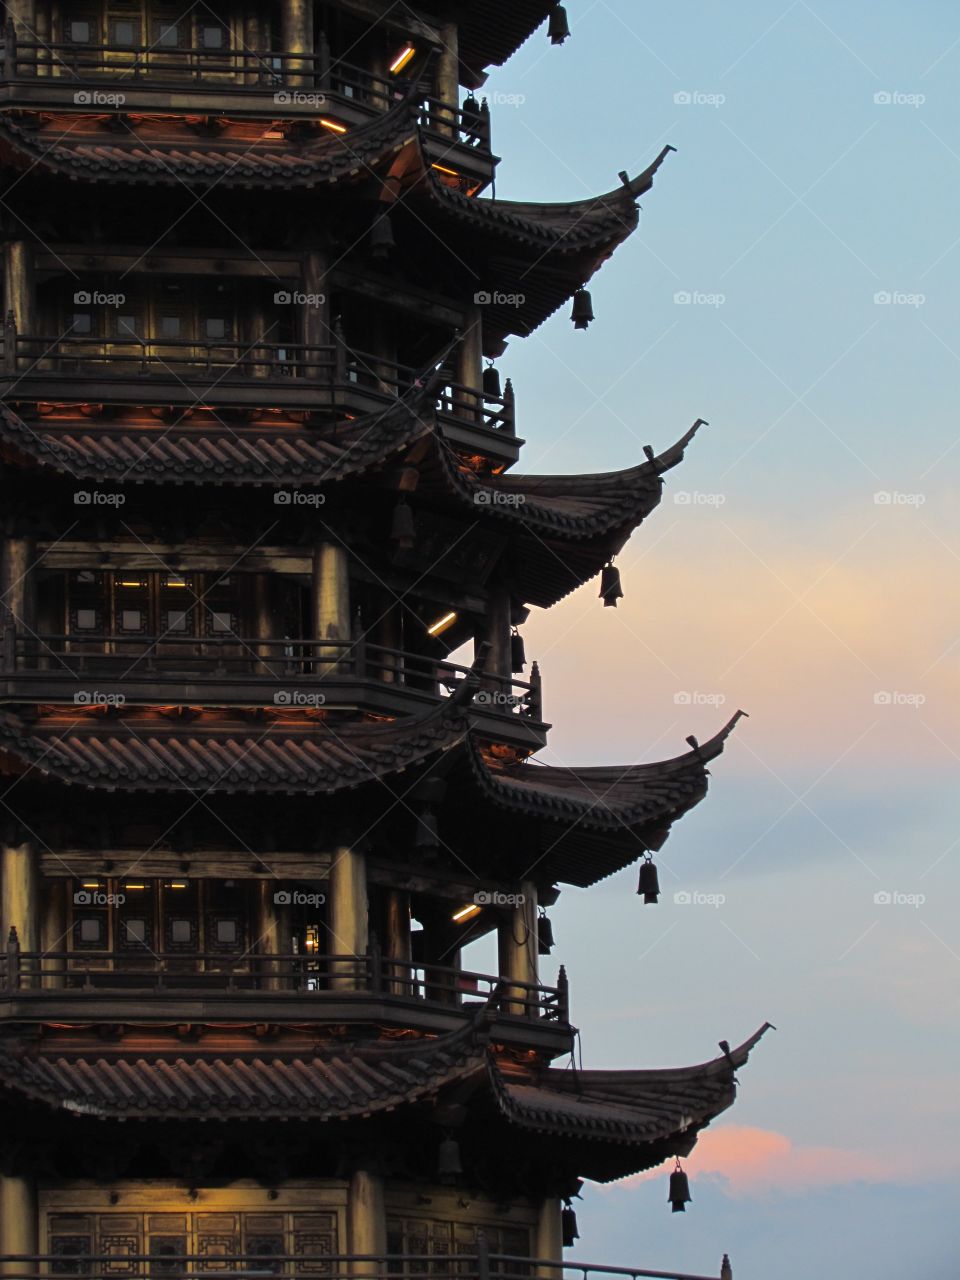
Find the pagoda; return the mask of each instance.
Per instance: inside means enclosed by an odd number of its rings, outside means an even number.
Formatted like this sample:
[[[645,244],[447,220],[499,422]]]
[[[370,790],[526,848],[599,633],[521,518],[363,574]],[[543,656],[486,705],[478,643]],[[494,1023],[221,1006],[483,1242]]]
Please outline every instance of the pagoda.
[[[568,306],[581,329],[593,319],[587,281],[631,232],[666,151],[604,195],[563,205],[496,200],[493,125],[482,84],[528,37],[566,39],[567,14],[550,0],[204,0],[7,0],[0,63],[0,211],[4,285],[0,412],[2,667],[0,671],[0,1275],[8,1277],[412,1277],[561,1276],[581,1182],[614,1180],[690,1153],[702,1128],[734,1102],[736,1077],[761,1033],[693,1068],[602,1071],[575,1067],[573,1005],[565,971],[543,973],[553,938],[546,912],[565,884],[586,888],[635,863],[648,901],[658,896],[653,856],[683,813],[699,802],[734,721],[667,761],[586,769],[538,764],[548,734],[539,668],[523,653],[524,620],[598,578],[604,606],[621,596],[614,556],[653,509],[698,425],[619,473],[560,476],[522,474],[515,390],[501,375],[506,346]],[[496,973],[465,968],[463,947],[495,933]]]

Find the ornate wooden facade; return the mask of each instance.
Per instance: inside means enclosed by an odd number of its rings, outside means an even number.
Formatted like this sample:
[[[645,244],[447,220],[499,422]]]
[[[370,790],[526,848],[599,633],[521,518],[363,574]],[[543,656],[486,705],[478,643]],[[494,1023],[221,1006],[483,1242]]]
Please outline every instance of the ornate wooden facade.
[[[0,654],[0,1274],[9,1276],[390,1275],[549,1274],[562,1260],[561,1204],[588,1178],[608,1181],[690,1151],[701,1128],[734,1101],[735,1075],[758,1038],[693,1069],[609,1072],[561,1070],[574,1038],[567,975],[542,976],[543,914],[565,884],[587,887],[660,848],[675,820],[699,801],[731,726],[669,761],[604,769],[551,768],[531,762],[548,735],[539,668],[527,668],[519,632],[532,606],[547,608],[598,575],[655,506],[699,425],[618,474],[522,475],[517,399],[492,362],[572,298],[578,325],[588,320],[587,280],[637,225],[637,204],[666,156],[598,198],[550,206],[493,199],[495,120],[474,91],[546,19],[557,43],[566,23],[550,0],[282,0],[183,7],[152,0],[8,0],[0,64],[0,164],[4,313],[0,392],[2,650]],[[465,969],[463,945],[496,930],[496,973]]]

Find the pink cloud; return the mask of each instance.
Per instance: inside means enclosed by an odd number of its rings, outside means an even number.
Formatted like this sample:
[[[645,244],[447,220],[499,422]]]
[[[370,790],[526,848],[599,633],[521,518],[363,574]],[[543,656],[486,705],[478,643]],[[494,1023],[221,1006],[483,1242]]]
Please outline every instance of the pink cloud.
[[[703,1175],[720,1177],[732,1194],[755,1194],[767,1191],[801,1192],[813,1188],[857,1182],[881,1182],[894,1180],[894,1164],[877,1156],[832,1147],[796,1144],[787,1136],[776,1132],[748,1126],[728,1125],[706,1130],[701,1136],[694,1151],[683,1163],[692,1178]],[[625,1182],[664,1177],[669,1168],[669,1163]]]

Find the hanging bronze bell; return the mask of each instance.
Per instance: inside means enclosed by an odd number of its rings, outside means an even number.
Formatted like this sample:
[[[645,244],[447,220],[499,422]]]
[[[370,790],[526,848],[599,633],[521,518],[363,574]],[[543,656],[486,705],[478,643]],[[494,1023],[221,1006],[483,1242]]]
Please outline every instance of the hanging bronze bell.
[[[550,955],[555,944],[552,923],[546,913],[541,909],[537,922],[538,951],[540,955]]]
[[[524,641],[519,632],[515,629],[511,635],[511,670],[513,674],[521,673],[524,669],[526,662]]]
[[[591,294],[584,288],[580,288],[573,294],[573,307],[571,316],[575,329],[584,331],[595,318],[593,311]]]
[[[391,219],[389,213],[383,213],[375,218],[370,231],[369,240],[370,255],[376,260],[384,261],[397,249]]]
[[[688,1177],[681,1167],[678,1159],[674,1170],[670,1175],[668,1199],[671,1204],[673,1213],[685,1212],[685,1205],[693,1201],[690,1194]]]
[[[501,399],[502,395],[499,371],[492,363],[484,368],[482,375],[482,386],[485,397],[490,398]]]
[[[454,1138],[447,1136],[439,1143],[437,1169],[440,1180],[446,1182],[452,1182],[463,1173],[459,1145]]]
[[[565,7],[561,4],[555,4],[550,13],[548,29],[548,35],[553,45],[561,45],[571,35]]]
[[[657,868],[649,856],[640,866],[637,894],[643,896],[645,904],[657,904],[660,893]]]
[[[394,509],[391,536],[400,549],[409,550],[413,548],[415,541],[415,527],[413,513],[410,507],[405,500],[401,499]]]
[[[603,602],[605,607],[612,607],[616,608],[618,599],[623,598],[619,569],[609,562],[602,569],[599,595]]]
[[[563,1247],[568,1248],[573,1246],[575,1241],[579,1238],[579,1234],[576,1214],[568,1199],[565,1203],[561,1216],[562,1238]]]
[[[418,818],[415,839],[415,847],[419,849],[437,849],[440,843],[437,817],[433,810],[430,806],[425,806]]]

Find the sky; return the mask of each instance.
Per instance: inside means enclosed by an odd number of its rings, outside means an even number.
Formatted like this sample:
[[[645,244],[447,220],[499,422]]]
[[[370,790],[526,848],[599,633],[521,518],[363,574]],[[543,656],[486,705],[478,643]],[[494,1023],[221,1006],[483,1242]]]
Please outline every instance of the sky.
[[[591,282],[596,323],[577,333],[564,310],[499,362],[516,387],[524,472],[604,471],[630,466],[675,441],[698,416],[709,421],[666,482],[664,500],[618,558],[626,597],[616,611],[602,608],[593,584],[525,624],[526,651],[543,669],[550,764],[630,763],[679,755],[687,733],[707,739],[740,707],[749,713],[712,769],[710,797],[677,825],[658,859],[663,896],[656,908],[635,897],[635,868],[586,891],[567,889],[551,913],[559,945],[545,966],[567,965],[586,1067],[681,1066],[715,1057],[719,1038],[739,1043],[767,1019],[776,1025],[741,1072],[738,1104],[707,1130],[687,1164],[694,1199],[685,1216],[669,1214],[665,1171],[583,1191],[578,1258],[714,1275],[727,1251],[738,1280],[955,1278],[960,1258],[958,1120],[960,897],[957,540],[960,243],[959,8],[932,0],[636,4],[633,0],[569,0],[570,41],[554,49],[541,30],[489,81],[500,198],[570,200],[616,188],[619,170],[642,171],[667,142],[675,146],[642,203],[641,228]]]

